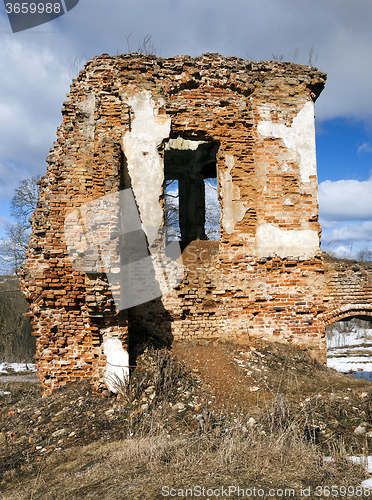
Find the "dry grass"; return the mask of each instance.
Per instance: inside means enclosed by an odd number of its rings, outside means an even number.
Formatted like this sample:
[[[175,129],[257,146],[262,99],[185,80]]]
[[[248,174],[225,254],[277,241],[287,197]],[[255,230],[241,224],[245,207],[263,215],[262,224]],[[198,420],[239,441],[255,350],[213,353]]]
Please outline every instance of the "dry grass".
[[[39,382],[17,382],[15,381],[7,382],[6,381],[1,383],[0,390],[6,392],[10,392],[11,394],[2,397],[1,402],[7,404],[15,404],[26,405],[40,397],[42,390]]]
[[[150,386],[155,396],[147,411],[141,412],[136,409],[123,421],[123,439],[112,443],[100,440],[87,445],[64,449],[26,463],[5,473],[0,484],[0,500],[75,500],[86,499],[109,500],[159,500],[165,498],[169,488],[175,488],[178,496],[193,496],[195,486],[220,490],[232,486],[248,489],[293,489],[292,498],[301,498],[301,488],[311,488],[311,498],[319,498],[315,493],[315,487],[337,485],[358,486],[367,475],[360,466],[354,465],[345,459],[345,447],[341,440],[333,442],[328,450],[304,438],[304,422],[311,425],[314,412],[319,410],[315,403],[319,398],[310,399],[307,406],[295,414],[287,410],[280,395],[263,412],[261,420],[257,423],[248,422],[248,414],[232,408],[214,414],[205,410],[201,416],[199,431],[189,428],[185,420],[181,431],[169,432],[164,424],[175,416],[170,403],[179,392],[193,388],[194,381],[183,365],[176,361],[168,351],[162,350],[142,356],[140,366],[133,376],[129,388],[120,388],[123,407],[140,399]],[[324,462],[323,457],[327,453],[334,457],[334,462]],[[228,498],[235,499],[243,497],[231,492]],[[217,494],[204,498],[217,498]]]
[[[12,471],[4,478],[6,486],[2,490],[2,500],[52,500],[61,498],[65,500],[92,499],[102,500],[121,499],[163,499],[162,488],[166,486],[178,489],[192,488],[197,485],[207,488],[218,488],[236,485],[246,488],[292,488],[299,493],[301,487],[334,484],[358,485],[365,476],[360,468],[351,464],[338,455],[333,463],[324,463],[320,452],[314,445],[305,443],[299,429],[292,425],[286,429],[266,435],[260,433],[254,428],[246,429],[242,422],[237,422],[227,431],[217,435],[213,432],[189,437],[169,437],[162,433],[148,437],[134,437],[119,442],[107,444],[95,443],[85,447],[70,449],[47,459],[42,464],[27,466],[21,473]]]

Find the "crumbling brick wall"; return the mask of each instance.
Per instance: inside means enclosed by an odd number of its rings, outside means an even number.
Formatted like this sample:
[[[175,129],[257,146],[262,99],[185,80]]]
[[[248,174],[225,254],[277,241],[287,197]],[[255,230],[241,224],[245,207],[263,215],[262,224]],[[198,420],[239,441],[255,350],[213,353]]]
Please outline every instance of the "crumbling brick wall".
[[[81,378],[92,378],[95,388],[102,384],[108,360],[105,350],[106,341],[114,339],[119,350],[127,352],[130,339],[137,334],[158,336],[170,340],[188,338],[250,338],[254,335],[318,348],[324,346],[325,314],[329,306],[329,285],[319,244],[320,230],[318,213],[313,104],[324,87],[326,76],[314,68],[281,62],[253,62],[209,53],[194,59],[184,56],[163,59],[133,54],[113,57],[104,54],[89,61],[73,84],[62,109],[63,121],[47,160],[47,172],[40,182],[40,198],[32,219],[33,230],[21,280],[23,290],[29,303],[37,349],[36,359],[39,376],[47,394],[58,385]],[[67,247],[65,222],[70,216],[70,228],[77,226],[84,210],[86,220],[90,220],[89,203],[130,188],[133,192],[142,224],[147,227],[161,227],[164,221],[164,183],[167,178],[178,178],[184,213],[182,225],[184,279],[168,293],[125,310],[118,311],[114,302],[126,286],[110,287],[106,269],[82,262],[80,269],[78,246],[72,263]],[[217,176],[218,195],[221,206],[220,242],[205,240],[202,193],[203,179],[209,175]],[[120,221],[113,212],[109,225],[96,225],[95,237],[111,243],[113,233],[120,231]]]

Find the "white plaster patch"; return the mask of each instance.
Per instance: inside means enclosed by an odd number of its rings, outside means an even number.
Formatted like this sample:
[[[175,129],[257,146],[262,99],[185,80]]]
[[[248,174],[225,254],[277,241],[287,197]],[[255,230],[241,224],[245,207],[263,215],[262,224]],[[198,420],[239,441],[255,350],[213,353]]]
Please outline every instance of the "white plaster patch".
[[[86,138],[90,140],[94,140],[95,122],[94,116],[95,106],[95,96],[92,94],[88,94],[84,101],[79,102],[79,108],[82,113],[86,116],[86,119],[84,125],[83,133]]]
[[[104,353],[106,357],[106,368],[104,380],[108,389],[114,393],[118,393],[118,384],[122,383],[126,384],[129,377],[129,356],[128,352],[124,350],[120,339],[116,338],[109,338],[104,341]]]
[[[158,229],[161,225],[163,215],[159,201],[162,191],[162,185],[164,177],[164,171],[163,164],[157,149],[163,139],[169,137],[171,121],[170,117],[158,114],[158,107],[152,99],[149,91],[144,90],[132,96],[124,98],[135,114],[131,124],[131,130],[124,135],[123,142],[124,153],[126,157],[133,190],[139,210],[141,219],[150,244],[151,244],[158,235]]]
[[[222,215],[222,225],[224,229],[228,234],[232,234],[235,228],[236,223],[242,220],[247,210],[242,201],[240,201],[240,191],[239,187],[234,185],[232,180],[231,171],[234,165],[234,159],[233,155],[225,155],[225,161],[228,168],[226,173],[221,173],[221,184],[223,204]]]
[[[177,139],[170,139],[166,145],[164,150],[196,150],[200,144],[204,144],[206,142],[204,141],[198,141],[186,140],[179,136]]]
[[[268,223],[265,223],[257,228],[255,243],[255,253],[257,257],[266,257],[275,254],[282,258],[291,256],[296,257],[310,258],[316,255],[319,250],[319,237],[317,231],[309,230],[282,230]]]
[[[309,177],[316,174],[315,130],[314,119],[314,103],[308,100],[294,119],[290,128],[284,124],[270,122],[266,107],[259,111],[263,120],[258,124],[258,131],[264,138],[281,138],[287,148],[300,154],[300,173],[302,182],[309,182]]]

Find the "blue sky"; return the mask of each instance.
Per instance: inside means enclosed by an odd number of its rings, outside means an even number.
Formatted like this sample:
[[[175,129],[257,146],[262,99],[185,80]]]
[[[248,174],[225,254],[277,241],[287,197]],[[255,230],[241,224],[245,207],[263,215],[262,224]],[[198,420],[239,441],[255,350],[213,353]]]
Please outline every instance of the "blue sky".
[[[291,61],[298,48],[297,63],[307,64],[313,46],[312,64],[328,74],[327,84],[316,105],[316,130],[320,213],[323,230],[322,249],[335,251],[337,255],[352,255],[360,249],[372,248],[372,29],[372,2],[368,0],[228,0],[138,0],[134,3],[123,0],[80,0],[77,6],[65,15],[44,25],[13,34],[2,3],[0,10],[0,235],[4,235],[1,225],[12,221],[9,214],[9,203],[20,180],[28,176],[46,174],[45,158],[56,137],[56,130],[62,120],[60,111],[74,73],[73,60],[80,56],[83,61],[102,53],[116,54],[128,51],[128,36],[131,51],[135,50],[145,35],[151,35],[158,56],[166,57],[178,54],[199,55],[207,51],[257,60],[271,60],[275,54]]]

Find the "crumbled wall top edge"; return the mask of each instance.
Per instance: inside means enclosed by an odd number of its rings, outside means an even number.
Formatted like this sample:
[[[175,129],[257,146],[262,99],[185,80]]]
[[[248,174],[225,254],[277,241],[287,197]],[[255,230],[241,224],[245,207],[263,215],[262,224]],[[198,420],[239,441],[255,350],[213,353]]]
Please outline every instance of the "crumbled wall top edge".
[[[256,61],[248,59],[243,59],[236,56],[224,56],[218,53],[204,53],[201,55],[196,57],[192,57],[188,55],[179,55],[166,58],[159,57],[155,55],[145,55],[133,52],[114,56],[111,56],[106,53],[94,57],[87,61],[86,65],[92,64],[96,61],[107,60],[142,60],[152,64],[156,63],[160,65],[170,63],[173,65],[179,62],[186,64],[198,63],[205,64],[209,62],[215,62],[220,61],[221,64],[226,64],[226,66],[235,65],[243,65],[247,67],[247,69],[265,69],[269,70],[276,69],[292,69],[296,68],[306,70],[310,72],[316,72],[322,74],[326,79],[326,73],[322,73],[318,71],[318,68],[311,66],[298,64],[293,62],[275,61],[261,60],[263,61]]]
[[[166,80],[169,76],[186,72],[192,77],[193,75],[200,79],[199,71],[207,72],[209,78],[221,76],[219,72],[224,71],[224,75],[237,82],[249,79],[250,84],[263,82],[267,77],[274,76],[284,78],[292,77],[304,82],[311,93],[314,102],[322,91],[328,75],[314,67],[287,62],[271,61],[257,61],[245,60],[234,56],[226,57],[216,53],[206,53],[194,58],[186,55],[161,58],[154,55],[145,55],[134,53],[113,56],[102,54],[87,61],[77,80],[82,80],[85,72],[94,70],[94,67],[100,67],[100,72],[102,64],[106,64],[106,70],[110,69],[118,71],[129,71],[132,65],[140,75],[142,71],[138,70],[140,66],[151,72],[154,71],[159,80]]]

